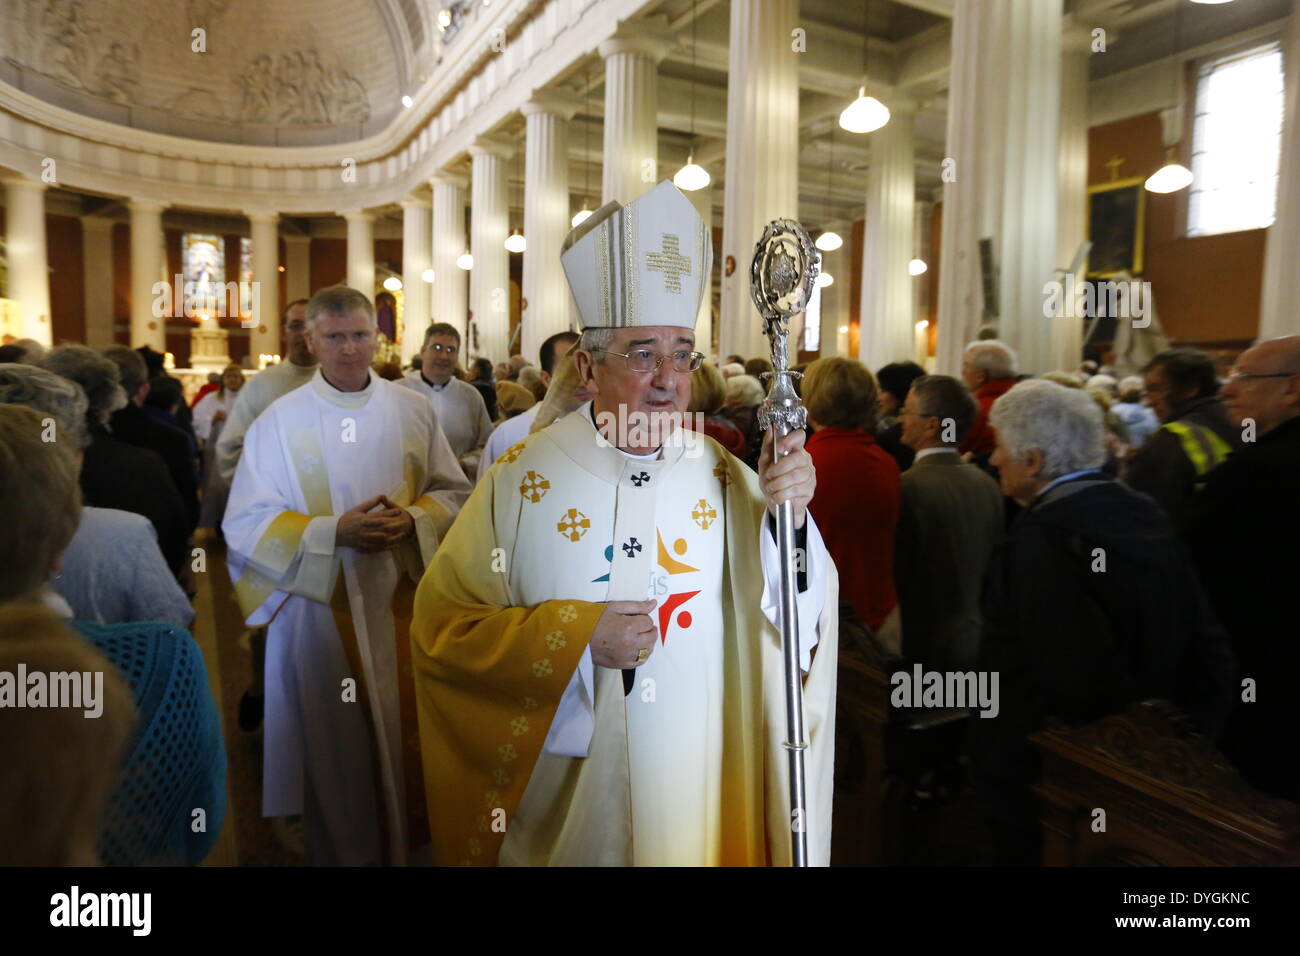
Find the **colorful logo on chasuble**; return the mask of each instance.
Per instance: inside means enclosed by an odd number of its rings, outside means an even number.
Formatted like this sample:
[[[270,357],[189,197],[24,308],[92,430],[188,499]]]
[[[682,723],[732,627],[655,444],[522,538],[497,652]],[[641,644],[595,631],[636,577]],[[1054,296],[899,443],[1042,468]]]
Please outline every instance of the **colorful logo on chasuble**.
[[[700,569],[690,565],[671,556],[663,541],[662,534],[656,530],[658,565],[666,572],[667,580],[656,581],[656,591],[660,593],[670,592],[672,576],[676,575],[699,572]],[[666,594],[658,609],[658,619],[661,644],[666,644],[669,625],[674,613],[693,597],[700,593],[699,589]],[[692,615],[688,610],[682,610],[676,617],[677,626],[681,629],[688,629],[692,623]],[[684,556],[688,547],[686,539],[678,537],[673,543],[672,550],[678,557]],[[663,592],[659,592],[662,584]]]

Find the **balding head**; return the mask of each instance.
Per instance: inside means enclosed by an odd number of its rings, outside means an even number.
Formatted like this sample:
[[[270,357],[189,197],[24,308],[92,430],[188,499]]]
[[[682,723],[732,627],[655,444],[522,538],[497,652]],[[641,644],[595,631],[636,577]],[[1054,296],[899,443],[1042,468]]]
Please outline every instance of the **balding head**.
[[[1292,335],[1260,342],[1241,353],[1221,393],[1225,406],[1233,423],[1240,426],[1247,420],[1253,420],[1258,434],[1265,434],[1282,424],[1300,416],[1300,336]]]

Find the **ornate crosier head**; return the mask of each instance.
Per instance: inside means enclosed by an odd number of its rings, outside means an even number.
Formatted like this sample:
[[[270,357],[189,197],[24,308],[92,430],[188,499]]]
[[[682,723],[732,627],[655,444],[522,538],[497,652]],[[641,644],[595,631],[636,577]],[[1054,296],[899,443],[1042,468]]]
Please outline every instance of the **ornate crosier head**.
[[[772,367],[770,391],[758,414],[760,423],[765,429],[779,422],[785,431],[801,428],[806,424],[806,411],[793,387],[792,376],[798,373],[789,372],[788,336],[790,318],[804,311],[812,296],[820,266],[820,256],[806,230],[795,220],[782,219],[769,222],[756,246],[751,266],[751,296],[764,321],[764,331],[770,342]]]

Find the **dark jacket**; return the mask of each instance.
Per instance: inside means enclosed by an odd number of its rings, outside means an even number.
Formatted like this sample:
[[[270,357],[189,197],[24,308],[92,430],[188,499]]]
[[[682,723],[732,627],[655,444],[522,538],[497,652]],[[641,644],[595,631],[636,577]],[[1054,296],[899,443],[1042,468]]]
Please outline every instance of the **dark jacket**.
[[[1206,594],[1232,639],[1241,678],[1254,678],[1257,698],[1253,703],[1241,702],[1239,690],[1222,749],[1250,783],[1274,794],[1300,801],[1300,698],[1293,689],[1300,670],[1300,628],[1294,608],[1300,582],[1300,421],[1297,417],[1259,437],[1211,473],[1201,494],[1192,502],[1184,533]]]
[[[1020,514],[989,572],[981,669],[1000,674],[1000,714],[972,720],[971,761],[977,789],[1004,861],[1032,862],[1039,820],[1029,786],[1038,777],[1038,756],[1026,737],[1052,718],[1077,726],[1122,711],[1129,703],[1154,697],[1174,701],[1210,736],[1218,733],[1230,708],[1234,670],[1228,639],[1208,608],[1187,554],[1164,513],[1147,497],[1097,473],[1050,488]]]
[[[905,659],[933,670],[968,670],[976,665],[982,630],[981,599],[987,567],[1005,532],[1003,497],[996,482],[977,467],[963,462],[955,450],[922,456],[901,478],[901,506],[896,538],[894,572],[902,623],[902,651]]]
[[[199,514],[197,491],[197,478],[187,439],[183,432],[155,422],[142,408],[132,403],[112,414],[109,424],[109,429],[113,437],[128,444],[156,452],[163,460],[173,483],[184,504],[189,521],[186,533],[192,532],[197,525]]]
[[[497,414],[497,400],[495,384],[491,379],[474,379],[469,382],[481,395],[485,403],[490,419],[496,422]]]
[[[85,450],[80,480],[84,504],[96,507],[119,509],[141,515],[153,524],[161,551],[173,573],[178,573],[188,558],[188,513],[162,459],[154,452],[132,446],[109,435],[101,428],[92,430],[91,442]]]
[[[1163,425],[1131,456],[1123,476],[1126,484],[1151,496],[1164,508],[1176,526],[1180,526],[1186,517],[1188,507],[1197,489],[1197,469],[1185,452],[1180,438]],[[1207,396],[1192,401],[1181,407],[1171,421],[1209,429],[1235,451],[1241,448],[1240,431],[1230,424],[1221,400],[1216,396]]]

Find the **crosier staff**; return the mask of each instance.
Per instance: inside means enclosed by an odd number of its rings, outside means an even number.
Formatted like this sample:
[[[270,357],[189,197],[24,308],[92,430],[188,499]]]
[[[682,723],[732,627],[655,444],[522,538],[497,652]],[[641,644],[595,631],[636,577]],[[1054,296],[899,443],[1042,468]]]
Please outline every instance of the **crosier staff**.
[[[790,371],[787,342],[790,318],[806,309],[820,268],[820,256],[806,230],[795,220],[783,219],[768,222],[755,250],[751,266],[751,295],[764,323],[764,332],[770,343],[772,367],[768,395],[757,411],[761,428],[774,430],[773,454],[778,454],[775,439],[807,425],[807,411],[793,387],[792,378],[800,373]],[[807,746],[804,734],[803,692],[798,649],[797,589],[793,503],[788,499],[779,505],[776,520],[777,540],[780,563],[780,617],[784,671],[787,733],[784,745],[788,754],[792,841],[792,866],[807,867],[807,820],[804,755]]]

